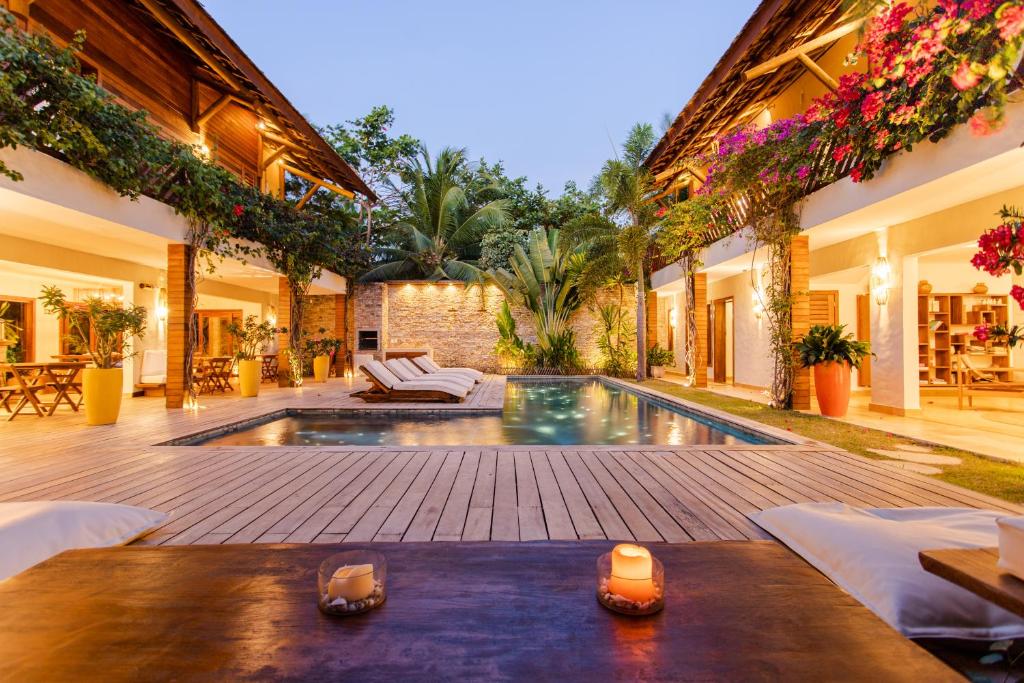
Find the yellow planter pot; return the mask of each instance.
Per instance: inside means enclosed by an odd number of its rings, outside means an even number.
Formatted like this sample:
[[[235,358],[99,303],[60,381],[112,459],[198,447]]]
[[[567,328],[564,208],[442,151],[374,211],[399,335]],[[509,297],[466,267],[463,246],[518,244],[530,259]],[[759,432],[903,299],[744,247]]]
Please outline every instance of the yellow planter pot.
[[[86,368],[83,372],[83,399],[88,425],[103,425],[115,423],[118,418],[122,398],[123,384],[123,370],[119,368]]]
[[[326,382],[329,374],[330,364],[330,356],[323,355],[325,356],[316,356],[313,361],[314,382]]]
[[[261,360],[238,360],[238,378],[241,397],[257,397],[260,389],[262,364]]]

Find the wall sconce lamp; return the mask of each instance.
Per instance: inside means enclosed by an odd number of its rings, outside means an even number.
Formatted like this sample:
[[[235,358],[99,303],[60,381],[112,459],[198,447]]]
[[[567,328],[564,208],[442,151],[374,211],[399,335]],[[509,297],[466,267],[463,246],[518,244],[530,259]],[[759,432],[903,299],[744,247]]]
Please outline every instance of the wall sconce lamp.
[[[672,308],[669,312],[669,324],[673,329],[677,327],[677,308]]]
[[[871,292],[877,305],[886,305],[888,301],[892,274],[890,264],[885,256],[879,256],[872,267],[871,273],[870,286]]]
[[[266,317],[266,321],[273,327],[276,327],[277,323],[276,309],[272,305]]]
[[[155,307],[157,318],[160,322],[166,322],[169,314],[166,289],[160,288],[157,294],[157,302]]]
[[[762,273],[760,268],[756,268],[753,272],[752,277],[752,311],[755,318],[759,321],[762,319],[765,312],[764,302],[765,296],[762,285]]]

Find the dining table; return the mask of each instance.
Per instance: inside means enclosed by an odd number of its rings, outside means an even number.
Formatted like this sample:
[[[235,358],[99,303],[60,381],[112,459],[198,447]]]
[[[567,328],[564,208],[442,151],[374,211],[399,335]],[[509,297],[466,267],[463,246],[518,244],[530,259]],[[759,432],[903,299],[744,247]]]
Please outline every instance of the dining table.
[[[611,612],[598,602],[596,561],[614,545],[605,541],[552,542],[259,544],[124,547],[67,551],[0,584],[0,680],[204,681],[251,680],[354,681],[601,681],[638,680],[737,681],[963,681],[961,676],[923,648],[906,639],[790,550],[772,541],[645,544],[664,567],[664,610],[636,618]],[[327,615],[318,610],[318,565],[337,552],[361,548],[376,550],[386,558],[385,600],[379,607],[358,616]]]
[[[75,413],[79,410],[83,397],[81,373],[89,364],[84,362],[67,362],[41,363],[23,362],[0,364],[0,383],[3,389],[0,393],[0,405],[12,412],[7,421],[12,420],[26,408],[30,407],[38,417],[53,416],[59,406],[63,404],[69,406]],[[12,409],[9,403],[17,399],[17,403]]]

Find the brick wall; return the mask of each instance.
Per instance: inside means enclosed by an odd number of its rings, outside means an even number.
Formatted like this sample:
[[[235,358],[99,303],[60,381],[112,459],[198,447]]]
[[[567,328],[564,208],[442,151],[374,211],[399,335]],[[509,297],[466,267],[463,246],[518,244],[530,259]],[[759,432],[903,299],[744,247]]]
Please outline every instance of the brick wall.
[[[391,282],[357,285],[354,290],[355,328],[359,330],[375,329],[379,331],[383,349],[430,349],[439,364],[485,368],[497,366],[494,347],[499,337],[495,321],[504,297],[495,285],[468,288],[460,283]],[[598,314],[585,308],[577,313],[573,322],[578,347],[586,365],[593,365],[598,361],[597,340],[599,335]],[[530,315],[526,310],[512,307],[519,335],[526,341],[536,342]],[[631,286],[623,292],[624,309],[633,317],[635,309],[635,295]],[[618,300],[618,289],[612,289],[599,295],[598,303]]]

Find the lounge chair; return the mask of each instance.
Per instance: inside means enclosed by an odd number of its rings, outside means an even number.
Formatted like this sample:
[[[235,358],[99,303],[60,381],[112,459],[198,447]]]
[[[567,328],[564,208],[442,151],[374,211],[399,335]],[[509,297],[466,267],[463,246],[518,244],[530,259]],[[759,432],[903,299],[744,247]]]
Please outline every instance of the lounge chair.
[[[428,375],[441,374],[457,374],[470,377],[474,382],[478,382],[482,381],[484,374],[478,370],[470,368],[443,368],[436,363],[428,356],[418,356],[411,359],[414,363]]]
[[[135,386],[136,390],[142,390],[145,396],[164,396],[167,382],[167,350],[144,350],[139,382]]]
[[[1024,396],[1024,382],[1014,381],[1001,381],[993,374],[976,365],[967,354],[956,354],[956,368],[959,375],[958,388],[958,408],[963,410],[965,397],[969,408],[973,406],[973,396],[979,395],[1015,397]]]
[[[393,358],[384,362],[385,366],[402,381],[436,381],[443,378],[445,380],[464,387],[468,391],[472,389],[475,384],[473,380],[466,376],[453,374],[439,375],[428,375],[419,369],[405,358]]]
[[[359,367],[371,384],[370,389],[351,394],[368,402],[416,401],[437,401],[454,403],[462,401],[469,392],[463,385],[442,379],[430,380],[403,381],[393,373],[381,362],[372,360]]]

